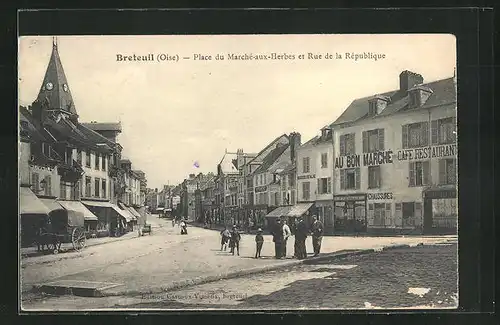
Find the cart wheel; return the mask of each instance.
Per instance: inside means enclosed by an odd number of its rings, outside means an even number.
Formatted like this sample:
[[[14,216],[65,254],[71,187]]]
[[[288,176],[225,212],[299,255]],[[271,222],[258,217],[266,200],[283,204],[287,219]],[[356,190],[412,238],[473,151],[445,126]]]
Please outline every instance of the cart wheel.
[[[80,228],[74,228],[72,232],[71,238],[73,246],[73,248],[77,251],[79,251],[85,247],[86,243],[86,239],[85,232]]]
[[[53,254],[58,254],[59,252],[59,250],[58,249],[54,249],[53,252]]]

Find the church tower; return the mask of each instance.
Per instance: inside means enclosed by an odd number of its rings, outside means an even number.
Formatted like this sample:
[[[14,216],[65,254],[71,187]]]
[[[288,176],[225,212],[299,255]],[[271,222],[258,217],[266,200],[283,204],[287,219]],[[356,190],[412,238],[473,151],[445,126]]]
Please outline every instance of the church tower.
[[[68,118],[76,124],[78,121],[78,116],[63,67],[60,58],[58,51],[57,39],[55,37],[53,40],[52,52],[40,90],[37,98],[33,104],[33,115],[43,121],[47,115],[52,115],[55,117],[61,115]]]

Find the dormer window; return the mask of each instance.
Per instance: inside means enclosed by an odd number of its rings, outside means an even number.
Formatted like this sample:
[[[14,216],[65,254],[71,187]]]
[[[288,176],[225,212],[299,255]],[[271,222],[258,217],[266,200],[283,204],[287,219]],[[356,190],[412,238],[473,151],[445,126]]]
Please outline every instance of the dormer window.
[[[389,97],[381,95],[378,95],[369,101],[369,116],[374,116],[379,114],[386,108],[388,103],[389,103],[390,99]]]
[[[425,104],[425,103],[432,93],[433,91],[429,88],[425,86],[419,85],[418,85],[408,91],[409,99],[409,108],[416,108],[420,107]]]
[[[373,116],[377,115],[377,104],[376,100],[373,100],[369,102],[369,116]]]
[[[414,89],[409,92],[409,104],[410,108],[415,108],[420,106],[420,98],[418,90]]]

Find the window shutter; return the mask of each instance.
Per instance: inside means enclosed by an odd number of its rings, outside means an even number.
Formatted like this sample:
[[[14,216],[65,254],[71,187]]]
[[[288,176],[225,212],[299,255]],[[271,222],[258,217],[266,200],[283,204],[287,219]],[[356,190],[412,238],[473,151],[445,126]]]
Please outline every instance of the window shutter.
[[[400,203],[396,203],[395,206],[395,215],[394,222],[395,226],[400,225],[398,226],[402,226],[402,204]]]
[[[363,131],[362,135],[363,141],[363,153],[365,153],[369,152],[368,137],[368,135],[367,131]]]
[[[453,142],[456,142],[457,138],[457,134],[456,130],[457,132],[456,118],[454,117],[450,118],[452,119],[452,138]]]
[[[321,189],[321,180],[323,179],[317,179],[317,194],[322,194]]]
[[[415,164],[414,162],[410,162],[409,165],[409,187],[415,186]]]
[[[342,169],[340,171],[340,189],[343,190],[345,189],[345,171],[346,170]]]
[[[423,174],[423,185],[426,186],[431,184],[430,163],[429,161],[424,161],[422,162]]]
[[[409,148],[408,147],[408,125],[403,125],[402,128],[402,145],[403,149]]]
[[[374,209],[374,205],[375,204],[372,203],[368,204],[368,223],[369,225],[373,225],[374,223],[375,214]]]
[[[440,159],[439,162],[439,184],[446,184],[446,160],[444,159]]]
[[[382,182],[381,173],[381,166],[376,166],[375,168],[376,173],[375,178],[376,176],[376,183],[378,188],[381,188],[382,187],[381,180]]]
[[[438,143],[439,133],[439,129],[438,120],[433,120],[431,123],[431,144],[434,145]]]
[[[328,188],[327,193],[332,193],[332,184],[331,177],[328,177],[327,180],[327,186]]]
[[[355,175],[356,189],[360,189],[360,168],[356,168],[355,171]]]
[[[414,217],[415,222],[415,226],[421,226],[422,224],[422,203],[420,202],[415,202],[414,207],[414,213],[415,219]]]
[[[351,149],[353,151],[349,153],[351,154],[355,154],[356,152],[355,135],[355,133],[354,133],[350,134]]]
[[[392,204],[390,203],[386,203],[385,206],[385,225],[391,225],[393,224],[392,219]]]
[[[425,145],[425,146],[429,145],[429,123],[427,122],[422,122],[421,127],[421,145]]]
[[[344,156],[345,154],[345,135],[341,135],[339,140],[340,146],[340,156]]]
[[[379,151],[384,151],[385,135],[384,129],[378,129],[378,133],[379,147]]]
[[[40,187],[39,186],[39,174],[37,173],[32,173],[32,186],[35,191],[37,191],[34,193],[37,194],[36,192],[38,192]]]
[[[46,176],[45,177],[45,183],[46,181],[45,190],[45,194],[49,196],[52,195],[51,190],[51,177],[52,176],[48,175]]]

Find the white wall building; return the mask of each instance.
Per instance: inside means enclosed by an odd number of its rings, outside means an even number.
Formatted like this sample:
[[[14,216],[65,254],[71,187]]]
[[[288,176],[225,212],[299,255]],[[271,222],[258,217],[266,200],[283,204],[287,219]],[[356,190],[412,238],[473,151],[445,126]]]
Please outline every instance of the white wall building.
[[[457,156],[456,131],[456,89],[454,77],[424,84],[422,76],[405,70],[400,76],[400,89],[380,95],[372,96],[355,100],[333,124],[335,148],[335,180],[334,184],[335,202],[335,227],[340,231],[389,231],[409,233],[430,233],[434,231],[443,231],[454,232],[457,226]]]

